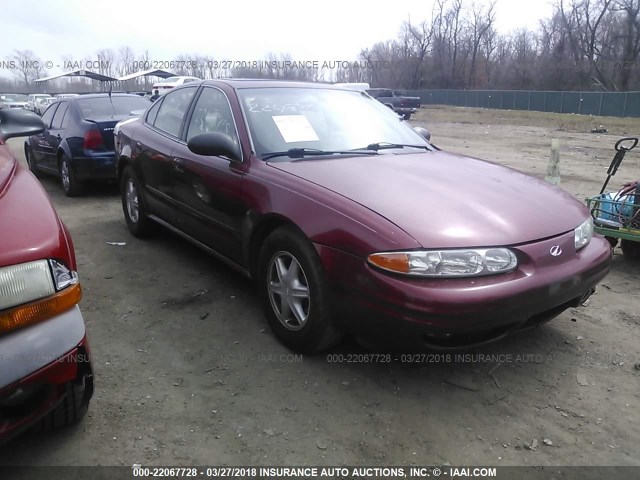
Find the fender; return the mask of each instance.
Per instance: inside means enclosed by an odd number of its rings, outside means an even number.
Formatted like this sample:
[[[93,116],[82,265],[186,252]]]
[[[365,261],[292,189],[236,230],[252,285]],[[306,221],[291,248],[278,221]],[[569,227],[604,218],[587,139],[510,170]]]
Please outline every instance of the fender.
[[[119,149],[118,146],[118,139],[116,139],[116,149],[117,161],[116,165],[117,173],[119,179],[125,166],[127,163],[131,163],[132,153],[130,145],[127,143],[121,144]]]
[[[57,160],[59,163],[62,152],[63,153],[64,153],[70,161],[72,167],[73,165],[73,156],[72,154],[66,138],[65,137],[60,143],[57,150]]]

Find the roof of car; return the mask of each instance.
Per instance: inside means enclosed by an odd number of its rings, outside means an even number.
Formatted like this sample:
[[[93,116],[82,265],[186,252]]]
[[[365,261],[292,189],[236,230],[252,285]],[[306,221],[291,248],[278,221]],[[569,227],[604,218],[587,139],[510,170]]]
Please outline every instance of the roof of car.
[[[307,82],[282,80],[262,79],[217,79],[213,80],[204,80],[201,84],[208,85],[215,85],[226,84],[236,89],[251,88],[276,88],[281,87],[316,88],[340,88],[331,84]],[[190,85],[193,85],[193,81]]]
[[[110,95],[107,93],[97,93],[95,94],[86,94],[69,97],[64,97],[65,100],[74,101],[87,99],[98,98],[105,98]],[[120,93],[112,93],[111,96],[114,97],[140,97],[134,94]]]

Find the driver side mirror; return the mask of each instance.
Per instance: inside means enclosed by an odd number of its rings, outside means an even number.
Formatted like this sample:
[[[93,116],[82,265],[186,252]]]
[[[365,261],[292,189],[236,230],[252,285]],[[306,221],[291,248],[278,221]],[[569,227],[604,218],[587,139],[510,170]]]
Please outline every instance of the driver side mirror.
[[[214,132],[196,135],[189,140],[187,146],[191,152],[199,155],[210,156],[221,156],[226,157],[233,161],[241,161],[240,149],[230,136],[222,133]]]
[[[23,109],[18,109],[0,108],[0,136],[3,141],[16,137],[37,135],[43,131],[45,126],[40,116],[30,111]]]
[[[423,127],[414,127],[414,129],[417,133],[428,141],[430,141],[431,135],[429,130]]]

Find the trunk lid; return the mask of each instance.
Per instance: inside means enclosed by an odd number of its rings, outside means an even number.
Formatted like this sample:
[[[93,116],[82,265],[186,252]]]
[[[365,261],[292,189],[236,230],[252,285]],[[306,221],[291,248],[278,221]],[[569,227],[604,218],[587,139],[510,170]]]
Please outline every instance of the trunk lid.
[[[125,119],[132,118],[130,115],[112,115],[114,116],[92,117],[83,119],[92,125],[92,128],[96,128],[101,132],[106,151],[107,150],[114,150],[114,137],[113,132],[116,124],[120,121]]]

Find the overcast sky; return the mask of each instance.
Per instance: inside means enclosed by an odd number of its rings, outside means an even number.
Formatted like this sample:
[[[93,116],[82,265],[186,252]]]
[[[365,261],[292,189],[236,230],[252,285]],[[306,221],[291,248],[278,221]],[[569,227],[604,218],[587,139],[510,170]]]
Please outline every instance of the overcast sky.
[[[0,45],[0,60],[4,60],[16,49],[33,51],[43,60],[60,64],[64,55],[79,61],[95,57],[95,52],[102,48],[117,49],[127,44],[139,55],[148,49],[151,60],[171,60],[181,53],[211,55],[218,59],[246,61],[263,59],[269,52],[291,54],[293,60],[354,60],[361,49],[368,47],[379,41],[395,38],[403,21],[410,19],[415,23],[430,17],[435,0],[402,0],[391,2],[321,0],[316,2],[296,1],[249,1],[199,2],[191,0],[163,1],[108,0],[104,2],[73,0],[46,3],[34,0],[0,0],[3,36]],[[552,9],[551,0],[496,0],[496,23],[498,31],[505,33],[523,27],[536,29],[540,19],[550,16]],[[47,74],[59,73],[54,66]],[[465,5],[471,7],[473,0],[466,0]],[[0,70],[0,75],[7,76],[7,70]]]

